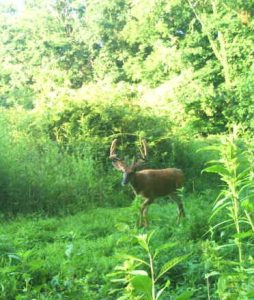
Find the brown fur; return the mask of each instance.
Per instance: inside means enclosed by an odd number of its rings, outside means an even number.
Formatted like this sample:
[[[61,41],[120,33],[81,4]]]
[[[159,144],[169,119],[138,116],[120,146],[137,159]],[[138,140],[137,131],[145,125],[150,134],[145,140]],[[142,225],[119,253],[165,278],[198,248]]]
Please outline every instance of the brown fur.
[[[176,190],[182,186],[184,181],[184,177],[183,173],[180,169],[172,168],[165,169],[148,169],[140,171],[134,173],[130,181],[130,182],[134,189],[136,193],[141,195],[146,198],[153,199],[158,197],[176,193]]]
[[[130,183],[133,188],[135,193],[144,197],[145,199],[141,206],[139,225],[147,227],[148,223],[147,217],[148,207],[157,197],[166,196],[172,196],[173,201],[177,203],[178,209],[178,223],[180,220],[180,218],[185,216],[183,204],[181,198],[177,194],[177,189],[183,187],[184,177],[183,173],[180,169],[172,168],[165,169],[147,169],[132,173],[130,179]]]

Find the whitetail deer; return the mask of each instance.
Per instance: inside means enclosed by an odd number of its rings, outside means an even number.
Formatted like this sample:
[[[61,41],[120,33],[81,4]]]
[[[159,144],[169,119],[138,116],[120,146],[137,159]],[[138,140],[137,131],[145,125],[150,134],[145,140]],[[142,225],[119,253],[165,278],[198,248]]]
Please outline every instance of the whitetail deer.
[[[156,169],[145,169],[138,171],[137,169],[142,165],[145,160],[147,156],[147,145],[145,140],[142,140],[142,149],[140,148],[141,155],[141,159],[134,161],[131,166],[127,166],[125,162],[117,156],[116,151],[117,139],[114,139],[111,145],[109,158],[113,161],[113,165],[115,168],[123,173],[122,186],[130,183],[136,195],[140,195],[145,199],[141,206],[139,225],[147,227],[148,223],[147,217],[148,207],[154,200],[155,198],[163,196],[172,196],[172,200],[177,203],[178,209],[178,222],[180,221],[181,217],[185,217],[184,207],[182,201],[177,192],[177,189],[183,187],[184,177],[182,170],[176,168]]]

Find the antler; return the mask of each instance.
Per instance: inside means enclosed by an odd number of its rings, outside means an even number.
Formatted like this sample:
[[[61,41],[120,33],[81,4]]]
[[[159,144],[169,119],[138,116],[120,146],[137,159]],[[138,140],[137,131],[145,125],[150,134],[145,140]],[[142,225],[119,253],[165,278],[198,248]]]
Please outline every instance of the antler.
[[[133,162],[132,167],[134,169],[138,168],[139,167],[143,164],[146,159],[148,152],[147,148],[147,144],[145,140],[141,140],[141,147],[139,147],[139,148],[141,155],[140,154],[137,160]]]
[[[127,167],[124,161],[118,157],[117,156],[116,151],[117,139],[114,139],[111,145],[110,150],[110,155],[109,157],[112,161],[113,165],[116,169],[120,171],[125,172],[125,171]]]
[[[111,145],[110,150],[110,154],[109,158],[113,160],[115,160],[119,159],[116,154],[116,149],[117,139],[114,139]]]
[[[141,156],[142,159],[145,160],[147,156],[148,152],[147,148],[147,144],[146,140],[143,139],[141,142],[141,144],[142,148],[140,148]],[[142,149],[143,147],[143,151]]]

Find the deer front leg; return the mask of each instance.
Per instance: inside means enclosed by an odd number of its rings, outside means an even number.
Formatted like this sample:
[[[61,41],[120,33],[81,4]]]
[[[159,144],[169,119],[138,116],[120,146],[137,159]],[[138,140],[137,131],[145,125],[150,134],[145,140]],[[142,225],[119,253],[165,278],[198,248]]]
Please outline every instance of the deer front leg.
[[[142,204],[141,206],[140,213],[140,217],[139,226],[142,227],[147,227],[148,225],[147,214],[148,210],[148,206],[151,202],[150,199],[146,199]]]

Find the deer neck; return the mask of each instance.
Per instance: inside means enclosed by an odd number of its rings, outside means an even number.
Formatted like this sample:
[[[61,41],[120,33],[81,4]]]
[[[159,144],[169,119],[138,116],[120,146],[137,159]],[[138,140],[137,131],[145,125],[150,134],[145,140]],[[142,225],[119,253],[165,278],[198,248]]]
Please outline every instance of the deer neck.
[[[137,173],[135,173],[131,179],[130,182],[130,184],[135,194],[139,194],[140,192],[140,187],[139,185]]]

